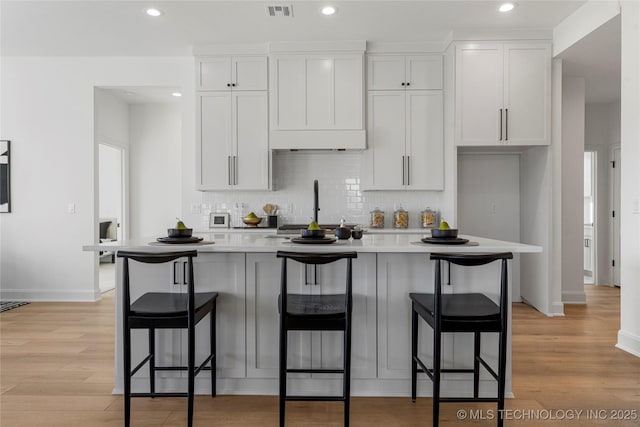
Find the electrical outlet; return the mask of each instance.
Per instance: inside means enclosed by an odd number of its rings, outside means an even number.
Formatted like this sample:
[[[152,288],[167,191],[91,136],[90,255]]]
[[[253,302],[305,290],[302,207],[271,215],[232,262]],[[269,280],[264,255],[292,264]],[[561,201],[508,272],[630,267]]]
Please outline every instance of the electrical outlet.
[[[201,214],[202,206],[199,204],[191,204],[191,214]]]
[[[497,207],[495,202],[491,203],[491,214],[494,215],[495,215],[497,211]]]
[[[76,212],[76,204],[72,202],[69,202],[67,206],[67,213],[71,214],[75,214]]]

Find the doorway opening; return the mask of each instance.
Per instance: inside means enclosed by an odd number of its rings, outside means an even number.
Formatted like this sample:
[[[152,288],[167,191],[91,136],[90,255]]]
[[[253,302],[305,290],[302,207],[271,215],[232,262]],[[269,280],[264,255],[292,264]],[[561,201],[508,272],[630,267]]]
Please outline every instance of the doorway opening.
[[[584,268],[584,284],[595,284],[597,275],[596,270],[597,263],[596,262],[597,247],[596,238],[596,179],[597,151],[585,151],[584,156],[584,222]]]
[[[98,200],[99,224],[99,238],[101,243],[109,241],[123,240],[124,234],[124,224],[123,220],[124,204],[124,164],[125,154],[123,148],[99,143],[98,169],[99,173],[99,196]],[[115,254],[110,251],[99,252],[99,284],[100,294],[115,288]]]

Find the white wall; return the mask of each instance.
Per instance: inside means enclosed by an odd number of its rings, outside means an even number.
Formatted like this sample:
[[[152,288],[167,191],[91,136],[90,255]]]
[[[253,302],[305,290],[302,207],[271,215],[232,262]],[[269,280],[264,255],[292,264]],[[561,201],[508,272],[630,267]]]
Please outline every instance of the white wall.
[[[122,188],[122,154],[121,149],[102,144],[99,144],[99,218],[115,218],[121,222],[122,202],[121,192]]]
[[[466,234],[501,240],[520,242],[521,215],[520,206],[520,154],[512,154],[466,153],[458,155],[458,227]],[[516,255],[510,266],[512,273],[512,300],[520,302],[520,258]]]
[[[129,165],[130,187],[130,238],[159,236],[166,233],[165,229],[173,227],[176,222],[176,217],[182,217],[181,195],[182,191],[182,124],[181,105],[177,103],[132,104],[129,109],[130,160]]]
[[[585,119],[585,150],[597,152],[596,167],[596,191],[597,203],[595,212],[597,224],[596,244],[597,256],[597,271],[596,284],[612,284],[610,235],[611,231],[609,224],[612,207],[611,186],[611,147],[620,143],[620,101],[604,104],[591,104],[586,106]]]
[[[193,61],[189,58],[147,58],[3,57],[1,65],[2,121],[1,138],[12,140],[12,200],[14,213],[3,215],[1,224],[2,252],[0,283],[3,299],[90,301],[100,297],[93,284],[97,281],[96,253],[82,251],[82,246],[98,239],[97,216],[97,150],[94,141],[94,88],[102,86],[165,86],[180,87],[185,94],[185,105],[192,107],[183,109],[183,121],[194,122],[193,83]],[[193,129],[185,130],[182,138],[193,141]],[[75,213],[67,213],[68,204],[75,204]]]
[[[640,296],[640,169],[640,85],[640,4],[636,1],[621,1],[622,21],[621,119],[621,152],[623,164],[621,171],[621,239],[621,323],[617,346],[636,355],[640,356]]]
[[[562,302],[567,303],[586,303],[586,296],[584,292],[583,267],[583,172],[585,113],[585,83],[583,78],[573,77],[564,77],[562,84],[562,241]]]

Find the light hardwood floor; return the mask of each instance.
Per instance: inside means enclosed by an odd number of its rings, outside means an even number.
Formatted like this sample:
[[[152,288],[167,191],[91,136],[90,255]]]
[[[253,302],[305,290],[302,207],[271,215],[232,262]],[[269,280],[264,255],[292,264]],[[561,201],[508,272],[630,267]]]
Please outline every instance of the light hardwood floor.
[[[514,304],[513,339],[513,390],[516,397],[507,401],[506,425],[554,427],[567,426],[640,426],[640,359],[613,347],[619,327],[619,290],[614,288],[587,286],[587,305],[566,306],[566,317],[548,318],[523,304]],[[34,303],[0,314],[0,426],[58,426],[62,427],[123,426],[122,397],[112,395],[114,323],[113,290],[97,303]],[[276,426],[278,422],[277,398],[273,396],[197,396],[195,415],[196,426]],[[352,398],[352,426],[431,426],[431,398],[420,398],[415,404],[408,398]],[[132,425],[172,427],[186,425],[185,398],[133,399]],[[338,403],[309,403],[293,402],[288,405],[287,426],[342,426],[342,405]],[[495,420],[469,419],[471,409],[477,410],[475,418],[495,416],[495,404],[477,405],[451,403],[441,406],[441,426],[495,426]],[[419,387],[431,387],[429,379],[423,378]],[[459,419],[458,410],[465,410],[466,419]],[[626,420],[613,420],[616,415],[631,418]]]

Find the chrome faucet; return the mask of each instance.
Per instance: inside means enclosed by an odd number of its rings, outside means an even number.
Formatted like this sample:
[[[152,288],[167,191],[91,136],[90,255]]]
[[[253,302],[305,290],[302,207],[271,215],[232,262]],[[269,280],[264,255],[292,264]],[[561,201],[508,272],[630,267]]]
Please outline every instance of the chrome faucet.
[[[320,210],[319,205],[318,186],[318,182],[317,178],[314,182],[314,220],[317,224],[318,222],[318,211]]]

